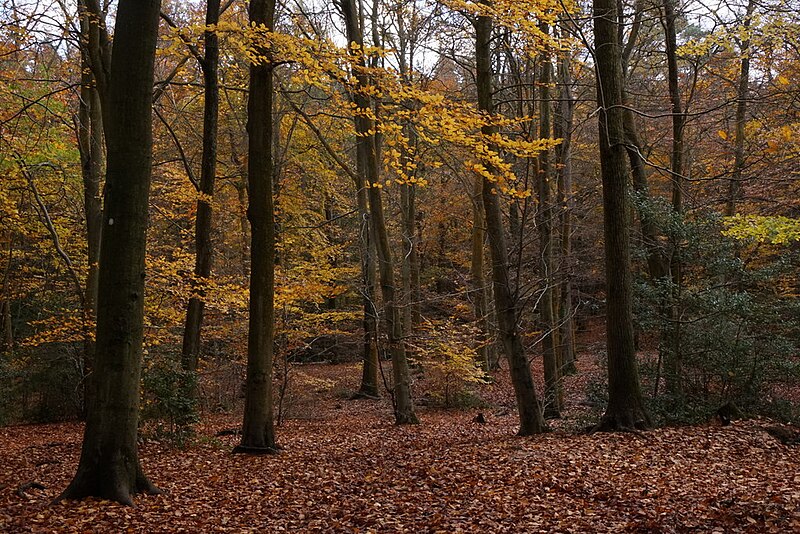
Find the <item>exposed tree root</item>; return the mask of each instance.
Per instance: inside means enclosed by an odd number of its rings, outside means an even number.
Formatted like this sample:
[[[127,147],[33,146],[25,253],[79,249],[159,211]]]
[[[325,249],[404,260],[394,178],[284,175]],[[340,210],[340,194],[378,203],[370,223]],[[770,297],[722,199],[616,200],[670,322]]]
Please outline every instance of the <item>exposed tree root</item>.
[[[275,455],[280,453],[281,448],[277,446],[273,447],[259,447],[240,445],[235,446],[232,452],[234,454],[264,455]]]
[[[591,428],[590,433],[603,432],[629,432],[638,433],[644,430],[648,430],[651,426],[647,417],[642,414],[627,413],[621,414],[611,414],[607,412],[594,427]]]

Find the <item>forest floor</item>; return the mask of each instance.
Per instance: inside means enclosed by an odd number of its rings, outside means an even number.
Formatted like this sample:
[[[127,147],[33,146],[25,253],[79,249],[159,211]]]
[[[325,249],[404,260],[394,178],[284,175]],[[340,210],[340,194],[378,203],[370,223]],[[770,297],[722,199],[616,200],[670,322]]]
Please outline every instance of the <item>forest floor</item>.
[[[198,439],[184,451],[153,440],[143,439],[140,452],[145,471],[165,493],[157,496],[136,496],[134,509],[96,500],[50,504],[74,474],[80,450],[82,426],[76,423],[15,426],[0,428],[0,532],[468,532],[800,532],[800,447],[782,444],[763,429],[775,423],[765,420],[738,421],[726,427],[715,424],[632,433],[587,435],[571,430],[587,423],[585,383],[598,369],[590,356],[583,356],[580,374],[567,378],[567,414],[548,434],[527,438],[514,437],[517,423],[508,377],[502,372],[480,392],[492,407],[458,411],[419,407],[420,426],[394,427],[388,400],[347,400],[347,393],[356,388],[360,373],[357,365],[305,365],[296,373],[312,393],[292,399],[291,416],[278,429],[281,455],[259,456],[231,455],[237,436],[216,436],[219,431],[239,426],[239,414],[208,415],[198,427]],[[474,422],[477,412],[485,413],[485,425]]]

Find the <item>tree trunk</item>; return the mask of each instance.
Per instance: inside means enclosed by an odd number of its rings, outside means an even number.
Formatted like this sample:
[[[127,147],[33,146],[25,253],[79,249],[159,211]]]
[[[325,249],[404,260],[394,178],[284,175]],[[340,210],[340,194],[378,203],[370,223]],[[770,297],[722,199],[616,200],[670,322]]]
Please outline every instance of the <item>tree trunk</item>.
[[[573,122],[574,98],[572,94],[572,82],[570,68],[570,58],[566,56],[560,59],[558,66],[558,84],[560,88],[559,102],[554,123],[554,137],[563,139],[561,144],[555,149],[559,165],[558,180],[558,202],[560,206],[560,250],[563,274],[559,296],[559,347],[564,373],[574,373],[576,369],[576,355],[573,301],[572,215],[574,208],[572,177],[572,154],[571,141]]]
[[[95,370],[90,384],[92,389],[80,461],[74,479],[59,498],[76,499],[92,496],[132,505],[132,495],[141,492],[154,493],[158,491],[143,474],[137,453],[137,434],[143,330],[145,255],[149,189],[152,161],[151,101],[160,4],[158,0],[121,0],[118,8],[104,124],[108,151],[102,239],[99,268]]]
[[[470,273],[475,314],[479,330],[479,341],[480,347],[478,353],[484,371],[489,371],[497,367],[497,361],[494,344],[491,338],[490,327],[489,290],[484,273],[484,249],[486,238],[486,227],[483,202],[482,197],[483,181],[482,177],[476,175],[474,179],[474,189],[472,199],[472,205],[473,225],[471,243],[472,244]]]
[[[9,234],[7,245],[6,262],[3,274],[2,293],[0,296],[0,354],[10,354],[13,350],[14,339],[11,306],[11,299],[9,295],[10,290],[9,285],[9,276],[11,269],[13,246],[13,242]]]
[[[363,299],[363,363],[361,384],[359,390],[359,395],[377,398],[380,394],[379,381],[380,361],[378,353],[378,311],[375,292],[376,277],[374,256],[375,252],[372,226],[369,210],[369,203],[365,181],[367,161],[366,145],[360,137],[357,141],[357,168],[355,184],[357,195],[357,203],[361,224],[359,244],[361,257],[361,267]]]
[[[413,408],[410,384],[410,373],[404,343],[401,311],[397,298],[394,273],[394,266],[385,219],[379,177],[379,163],[374,121],[367,117],[366,112],[371,109],[372,103],[362,88],[369,87],[369,80],[364,71],[366,63],[363,53],[363,34],[354,0],[342,0],[341,6],[345,22],[348,41],[359,46],[353,53],[358,54],[357,59],[358,69],[356,73],[357,85],[353,95],[356,111],[355,125],[358,139],[366,158],[364,183],[367,188],[370,218],[377,256],[379,277],[383,302],[388,343],[392,360],[393,378],[393,399],[395,420],[396,424],[414,424],[419,422]]]
[[[98,290],[98,265],[100,250],[102,226],[102,210],[101,185],[105,164],[104,141],[101,102],[91,66],[91,53],[88,47],[91,41],[90,34],[92,27],[89,14],[82,6],[80,16],[80,25],[82,38],[81,57],[81,82],[80,101],[77,121],[78,133],[78,146],[80,155],[84,200],[84,215],[86,222],[87,244],[87,272],[84,291],[84,304],[83,317],[84,321],[83,394],[83,403],[82,414],[85,419],[89,392],[88,379],[92,371],[95,346],[94,337],[91,333],[96,321]]]
[[[553,224],[555,220],[553,207],[550,157],[549,150],[544,150],[538,155],[537,176],[538,210],[537,214],[540,243],[540,275],[544,285],[539,303],[541,327],[543,332],[542,343],[545,385],[544,414],[546,418],[559,418],[563,402],[563,393],[561,385],[561,367],[558,356],[558,323],[556,319],[557,299],[555,295],[554,254],[555,246]],[[551,117],[550,86],[552,79],[552,65],[549,51],[545,51],[541,58],[539,85],[540,112],[539,117],[539,138],[544,139],[551,137]],[[541,23],[540,28],[543,33],[549,33],[549,26]]]
[[[594,25],[597,84],[597,98],[599,109],[600,156],[603,190],[607,315],[607,334],[609,397],[607,409],[597,426],[597,430],[610,430],[644,428],[650,423],[642,401],[634,343],[631,303],[631,281],[628,212],[627,172],[622,105],[623,85],[622,61],[618,39],[619,26],[616,0],[594,0]]]
[[[421,297],[419,281],[420,270],[418,249],[419,241],[417,234],[416,203],[416,186],[412,184],[401,184],[401,215],[403,231],[403,254],[402,271],[404,300],[403,317],[403,324],[404,332],[411,333],[415,325],[419,324],[421,319],[420,312],[420,303]],[[407,134],[411,140],[415,135],[410,131]]]
[[[203,60],[200,64],[204,80],[204,98],[203,137],[199,191],[201,195],[197,202],[197,209],[195,225],[195,264],[193,284],[193,293],[189,300],[185,322],[181,359],[183,369],[196,372],[201,351],[201,332],[204,314],[205,283],[211,274],[213,255],[212,230],[212,208],[216,174],[219,95],[218,77],[219,43],[216,31],[205,31],[204,36],[205,49]],[[220,0],[207,0],[206,25],[210,26],[218,23],[220,12]]]
[[[732,177],[729,183],[728,197],[725,212],[725,216],[733,216],[736,212],[736,205],[742,194],[742,177],[745,161],[744,143],[745,139],[745,128],[747,117],[749,93],[750,47],[750,39],[748,35],[740,44],[741,61],[737,92],[737,103],[735,119],[734,166]],[[743,23],[744,31],[748,32],[752,21],[752,17],[756,4],[754,0],[749,0]]]
[[[682,215],[685,182],[683,178],[683,132],[685,120],[681,102],[677,56],[677,39],[675,23],[677,18],[672,0],[664,0],[664,24],[668,74],[668,84],[672,110],[672,127],[673,133],[671,162],[672,184],[672,208],[676,215]],[[671,232],[672,255],[670,265],[672,280],[672,292],[670,305],[666,311],[670,320],[667,330],[668,334],[665,365],[668,392],[681,405],[684,397],[682,371],[683,363],[682,359],[680,309],[680,290],[682,283],[681,243],[679,233]]]
[[[273,163],[272,146],[273,124],[273,67],[266,50],[259,50],[262,59],[251,64],[248,100],[248,207],[247,214],[250,225],[251,244],[250,249],[250,291],[247,370],[244,414],[241,442],[233,452],[260,454],[276,452],[272,390],[274,326],[274,271],[275,249],[274,209],[272,192],[273,184]],[[250,26],[273,31],[275,0],[252,0],[249,9]]]
[[[487,232],[491,255],[495,305],[500,339],[509,362],[510,372],[516,398],[520,421],[519,436],[525,436],[543,432],[546,428],[541,409],[541,405],[535,389],[528,360],[518,331],[519,311],[515,297],[511,289],[508,266],[508,254],[498,195],[494,190],[495,184],[484,177],[482,181],[482,199],[484,207]],[[476,78],[479,109],[489,115],[493,114],[492,91],[491,83],[492,77],[490,47],[492,28],[491,18],[487,16],[479,16],[475,22],[476,36]],[[496,133],[496,127],[484,126],[481,132],[488,138]]]
[[[404,299],[403,318],[403,329],[408,335],[421,320],[420,309],[421,304],[419,253],[419,242],[416,206],[417,187],[415,183],[405,183],[400,185],[401,201],[401,215],[403,231],[403,259],[401,267]],[[408,32],[406,26],[406,18],[403,13],[398,13],[397,20],[399,73],[403,84],[410,87],[411,83],[411,72],[415,66],[413,52],[416,36]],[[412,167],[418,141],[416,129],[405,125],[403,133],[408,143],[401,146],[401,164],[407,179],[415,178],[417,169]],[[373,8],[374,14],[378,4],[374,1]],[[415,105],[409,101],[410,106]],[[377,41],[374,46],[379,46]]]

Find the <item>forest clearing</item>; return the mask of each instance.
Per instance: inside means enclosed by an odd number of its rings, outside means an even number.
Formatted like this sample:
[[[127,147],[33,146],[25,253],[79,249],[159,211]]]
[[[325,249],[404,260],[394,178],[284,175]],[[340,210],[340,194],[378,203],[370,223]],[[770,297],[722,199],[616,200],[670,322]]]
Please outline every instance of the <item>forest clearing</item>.
[[[93,499],[50,505],[74,472],[82,429],[75,423],[7,427],[0,431],[0,528],[4,532],[649,532],[788,532],[800,530],[800,456],[797,443],[787,446],[764,430],[780,425],[763,419],[662,429],[639,433],[577,433],[574,427],[585,422],[585,379],[567,378],[568,407],[551,432],[531,438],[514,437],[516,426],[506,373],[499,373],[494,384],[480,386],[481,393],[494,405],[472,410],[420,409],[421,426],[394,426],[388,401],[347,398],[357,386],[358,366],[316,364],[303,367],[303,372],[325,386],[304,397],[294,409],[296,415],[280,426],[282,452],[276,455],[250,456],[230,454],[239,436],[216,436],[221,431],[238,427],[240,415],[212,415],[204,419],[191,446],[184,451],[144,438],[141,448],[143,464],[164,495],[138,497],[135,509]],[[589,354],[581,354],[581,376],[598,371]],[[19,487],[31,481],[44,485],[44,489],[29,488],[18,496]],[[476,413],[485,414],[485,425],[475,422]],[[786,427],[800,439],[800,429]]]

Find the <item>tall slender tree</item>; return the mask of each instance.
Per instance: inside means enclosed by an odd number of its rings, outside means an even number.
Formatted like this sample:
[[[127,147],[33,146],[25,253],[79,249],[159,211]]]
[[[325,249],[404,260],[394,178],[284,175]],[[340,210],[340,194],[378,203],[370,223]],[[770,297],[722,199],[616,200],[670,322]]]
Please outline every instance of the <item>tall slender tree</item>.
[[[199,60],[204,82],[203,137],[199,189],[200,197],[197,202],[197,209],[195,225],[195,262],[194,275],[201,288],[197,295],[193,294],[189,300],[185,322],[182,349],[182,364],[185,370],[196,371],[201,350],[201,332],[205,308],[203,283],[211,274],[213,255],[212,230],[212,206],[216,177],[219,100],[218,66],[219,62],[219,39],[216,31],[212,28],[218,24],[220,13],[220,0],[207,0],[206,17],[206,30],[204,34],[204,56]]]
[[[143,473],[138,457],[137,437],[143,329],[145,254],[149,190],[152,164],[151,107],[155,50],[158,30],[159,0],[121,0],[118,7],[104,110],[107,151],[107,168],[98,287],[96,353],[87,418],[80,460],[75,477],[59,498],[77,499],[90,495],[132,505],[132,496],[139,492],[154,493],[158,491]]]
[[[273,133],[273,64],[263,43],[259,43],[256,57],[251,64],[248,100],[248,207],[247,211],[251,232],[251,261],[248,348],[245,402],[241,443],[235,448],[234,452],[262,454],[276,452],[272,390],[274,326],[274,287],[275,231],[274,226],[272,137]],[[257,32],[256,39],[263,38],[263,31],[274,31],[275,0],[252,0],[249,7],[251,31]]]
[[[364,181],[369,201],[369,210],[378,263],[378,272],[384,309],[387,338],[392,361],[393,379],[393,399],[395,420],[397,424],[411,424],[418,423],[411,396],[410,374],[403,335],[402,318],[395,283],[394,265],[384,211],[379,172],[378,144],[374,121],[370,118],[372,111],[372,102],[368,95],[369,81],[363,49],[363,30],[355,0],[341,0],[340,4],[344,18],[348,40],[355,48],[349,47],[355,58],[355,75],[357,82],[353,97],[357,113],[355,124],[358,141],[357,149],[365,160]]]
[[[552,418],[560,417],[563,401],[560,354],[558,350],[558,298],[556,292],[555,261],[555,225],[556,219],[553,200],[552,168],[549,150],[543,150],[538,157],[537,189],[538,195],[537,225],[539,229],[540,247],[540,276],[544,283],[539,304],[539,310],[543,332],[542,343],[545,383],[545,417]],[[551,137],[551,117],[550,86],[553,78],[551,53],[547,45],[540,57],[539,89],[539,138],[544,139]],[[539,26],[544,35],[548,35],[550,31],[549,25],[543,23]]]
[[[520,422],[519,435],[526,436],[543,432],[546,428],[542,413],[541,404],[536,391],[529,364],[518,329],[519,317],[519,307],[511,288],[508,265],[508,253],[499,200],[495,184],[484,176],[482,184],[482,198],[485,214],[486,230],[491,254],[493,283],[499,334],[508,361],[518,409]],[[491,52],[492,19],[488,16],[482,15],[475,18],[476,40],[475,50],[476,64],[476,79],[479,109],[489,115],[493,114]],[[489,139],[496,134],[496,127],[487,125],[482,128],[483,135]]]

